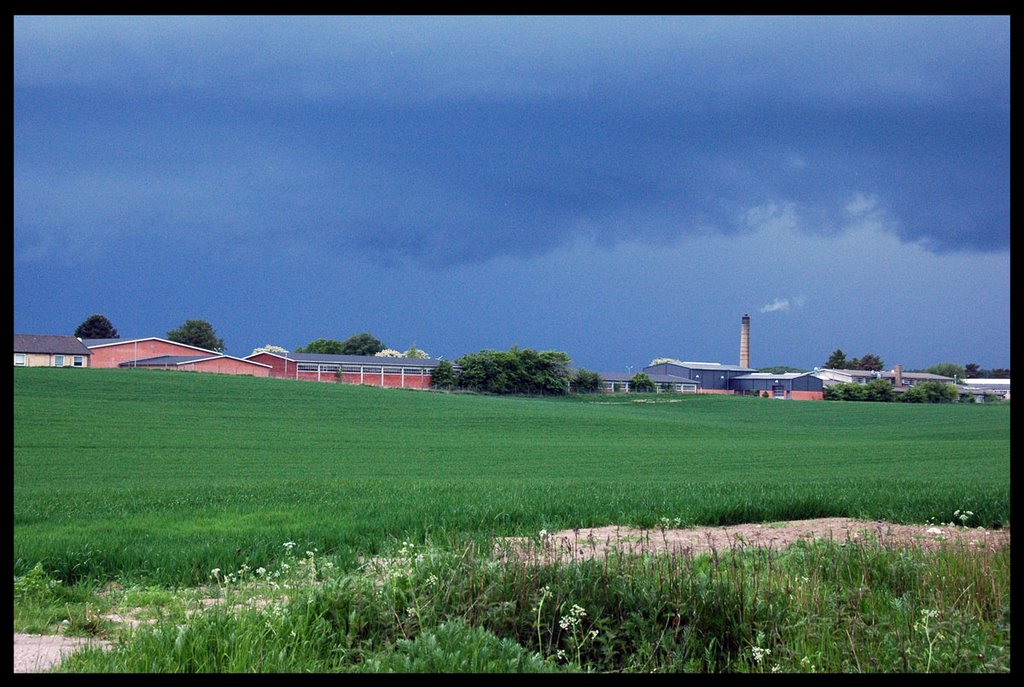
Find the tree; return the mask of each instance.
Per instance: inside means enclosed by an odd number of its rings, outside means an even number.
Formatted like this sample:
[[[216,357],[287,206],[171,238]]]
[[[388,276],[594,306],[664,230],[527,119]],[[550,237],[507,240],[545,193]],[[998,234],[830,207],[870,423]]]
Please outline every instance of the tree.
[[[900,395],[900,401],[911,403],[935,403],[955,401],[959,396],[959,391],[954,384],[935,381],[926,381],[915,384]]]
[[[305,346],[301,346],[296,349],[296,353],[336,354],[341,354],[344,346],[344,342],[330,339],[318,338]]]
[[[634,391],[639,392],[654,392],[657,388],[652,379],[645,372],[637,372],[631,379],[631,384]]]
[[[853,383],[839,383],[824,388],[823,399],[828,400],[851,401],[862,401],[866,400],[867,394],[867,390],[864,385]]]
[[[357,355],[372,356],[388,347],[385,344],[367,332],[363,332],[352,336],[342,342],[342,347],[341,354],[346,355]]]
[[[864,401],[887,402],[892,401],[895,393],[891,383],[885,379],[875,379],[864,385]]]
[[[567,354],[557,351],[539,351],[514,347],[506,352],[484,350],[477,353],[464,355],[457,361],[462,370],[459,377],[459,384],[461,388],[496,394],[567,394],[571,375],[568,368],[572,361]]]
[[[377,357],[398,358],[405,357],[402,352],[392,349],[386,348],[382,350],[375,353],[374,356]]]
[[[577,370],[572,380],[572,387],[578,393],[591,393],[599,391],[602,387],[604,381],[599,373],[590,370],[582,369]]]
[[[81,339],[93,339],[120,338],[118,332],[112,325],[108,318],[101,314],[93,314],[80,324],[74,332],[74,336]]]
[[[430,386],[436,389],[451,390],[457,385],[458,381],[454,368],[451,362],[446,360],[441,360],[431,374]]]
[[[996,379],[994,378],[1009,379],[1011,377],[1009,368],[995,368],[983,371],[982,377]]]
[[[426,352],[416,347],[415,341],[406,352],[405,350],[404,357],[408,358],[423,359],[429,359],[430,355]]]
[[[860,358],[857,369],[872,371],[880,371],[884,369],[884,362],[880,357],[872,353],[867,353]]]
[[[967,363],[964,367],[964,374],[965,378],[978,378],[982,377],[982,371],[980,367],[977,363]]]
[[[948,362],[944,362],[927,368],[925,371],[929,373],[952,378],[963,378],[965,375],[965,369],[956,363]]]
[[[841,349],[837,348],[830,356],[823,366],[824,368],[831,369],[850,369],[847,367],[848,363],[844,351]]]
[[[286,354],[288,353],[287,349],[279,346],[273,345],[268,344],[254,349],[250,355],[256,355],[260,353],[265,353]]]
[[[222,353],[225,348],[224,341],[216,336],[215,330],[210,323],[204,320],[196,320],[186,320],[182,326],[171,330],[167,333],[168,340]]]

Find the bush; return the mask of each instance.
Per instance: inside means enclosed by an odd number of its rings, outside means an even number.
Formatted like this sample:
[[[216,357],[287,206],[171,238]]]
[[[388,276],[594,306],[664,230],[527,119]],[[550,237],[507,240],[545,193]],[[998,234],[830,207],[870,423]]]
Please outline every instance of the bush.
[[[604,381],[597,372],[584,369],[579,369],[574,376],[572,382],[573,389],[578,393],[591,393],[599,391],[602,387]]]

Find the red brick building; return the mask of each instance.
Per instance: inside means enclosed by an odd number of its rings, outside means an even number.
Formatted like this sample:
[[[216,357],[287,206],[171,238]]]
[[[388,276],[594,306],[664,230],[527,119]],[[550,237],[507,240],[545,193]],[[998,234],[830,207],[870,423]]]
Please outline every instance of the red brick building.
[[[270,377],[271,367],[256,361],[251,361],[226,355],[219,352],[155,337],[130,339],[83,339],[83,343],[91,353],[90,366],[101,368],[134,367],[153,369],[167,369]]]

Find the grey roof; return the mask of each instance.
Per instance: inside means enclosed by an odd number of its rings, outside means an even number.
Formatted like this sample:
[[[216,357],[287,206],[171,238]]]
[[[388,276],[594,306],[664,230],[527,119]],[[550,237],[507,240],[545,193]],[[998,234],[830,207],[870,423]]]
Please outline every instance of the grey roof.
[[[164,355],[155,357],[136,360],[130,360],[119,363],[121,367],[179,365],[191,362],[210,359],[213,357],[223,357],[206,355],[186,356]]]
[[[441,361],[437,359],[428,359],[397,357],[366,356],[310,353],[298,353],[290,352],[285,354],[269,353],[298,363],[356,364],[363,365],[379,365],[399,367],[410,367],[435,368]]]
[[[816,371],[819,372],[831,372],[840,374],[851,377],[869,377],[884,376],[887,374],[892,377],[893,373],[876,373],[876,371],[856,369],[844,369],[822,368]],[[907,376],[905,372],[903,376]]]
[[[752,368],[735,365],[724,364],[709,362],[695,362],[682,361],[678,362],[671,362],[659,363],[659,365],[665,365],[678,367],[681,366],[689,369],[708,370],[741,371],[744,372],[756,372],[756,368]],[[656,366],[646,366],[644,370]]]
[[[39,353],[77,355],[91,355],[91,351],[80,341],[75,336],[20,334],[14,334],[14,353]]]
[[[923,372],[902,372],[901,375],[903,379],[922,380],[928,380],[952,382],[954,378],[946,376]],[[895,373],[891,371],[887,372],[883,372],[881,377],[888,378],[895,378]]]
[[[224,354],[213,353],[206,355],[167,355],[135,360],[127,360],[119,363],[119,367],[181,365],[193,362],[223,358],[235,360],[263,367],[269,368],[269,365],[255,361],[237,358]]]
[[[798,372],[778,373],[757,372],[733,377],[733,379],[782,379],[791,380],[802,376],[813,375],[811,372]]]
[[[684,383],[699,384],[699,382],[682,376],[673,375],[645,373],[654,383]],[[636,373],[606,372],[598,372],[599,376],[605,381],[616,382],[628,382],[632,380]]]

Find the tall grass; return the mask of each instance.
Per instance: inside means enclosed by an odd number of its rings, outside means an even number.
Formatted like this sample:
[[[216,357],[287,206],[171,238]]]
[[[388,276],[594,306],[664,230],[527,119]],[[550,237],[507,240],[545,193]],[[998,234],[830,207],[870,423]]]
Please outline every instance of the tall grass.
[[[804,542],[784,552],[762,549],[714,552],[709,555],[620,556],[565,564],[541,565],[529,556],[501,561],[472,542],[456,548],[396,543],[385,555],[353,571],[325,570],[313,551],[291,564],[286,575],[240,571],[229,582],[216,570],[223,604],[189,616],[185,606],[170,606],[158,622],[131,631],[117,650],[76,653],[60,669],[73,672],[576,672],[1009,672],[1009,551],[950,547],[940,550],[888,549],[867,540]]]
[[[23,575],[39,562],[62,582],[115,579],[173,586],[202,583],[211,569],[273,561],[283,540],[321,549],[345,569],[394,540],[475,539],[608,524],[652,526],[665,516],[687,525],[845,516],[906,522],[949,521],[956,509],[972,510],[980,526],[1009,523],[1009,406],[814,403],[711,396],[657,396],[658,403],[623,403],[605,396],[559,399],[495,398],[161,371],[18,369],[14,370],[14,573]]]

